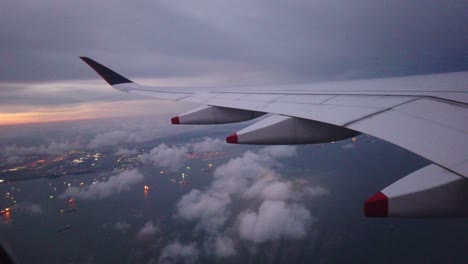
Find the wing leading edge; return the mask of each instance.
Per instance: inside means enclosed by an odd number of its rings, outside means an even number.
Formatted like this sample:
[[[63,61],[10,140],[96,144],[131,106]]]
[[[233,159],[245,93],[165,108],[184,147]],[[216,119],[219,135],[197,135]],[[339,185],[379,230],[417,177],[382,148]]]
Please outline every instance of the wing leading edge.
[[[364,208],[366,216],[423,217],[441,217],[468,216],[468,142],[467,138],[468,126],[468,72],[451,73],[408,77],[342,82],[265,87],[256,87],[190,91],[186,89],[163,87],[150,87],[137,84],[89,58],[80,57],[109,84],[116,89],[124,92],[168,100],[196,103],[206,105],[172,118],[172,124],[219,124],[249,120],[267,113],[274,114],[269,118],[265,119],[228,137],[228,143],[265,144],[298,144],[328,142],[348,138],[360,133],[365,133],[382,139],[409,150],[433,162],[434,164],[416,171],[386,188],[366,201]],[[435,194],[440,196],[439,203],[430,202]],[[410,182],[413,188],[406,188]]]

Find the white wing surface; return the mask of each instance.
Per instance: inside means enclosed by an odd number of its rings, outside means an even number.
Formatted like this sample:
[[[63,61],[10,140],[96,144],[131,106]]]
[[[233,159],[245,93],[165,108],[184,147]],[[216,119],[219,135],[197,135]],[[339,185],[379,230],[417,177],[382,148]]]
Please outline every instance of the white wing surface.
[[[82,57],[83,60],[114,88],[124,92],[168,100],[196,103],[202,106],[172,118],[172,124],[219,124],[237,122],[253,119],[267,113],[272,115],[226,138],[228,143],[247,144],[308,144],[328,142],[350,138],[362,132],[382,139],[409,150],[433,162],[433,164],[414,172],[379,192],[366,201],[364,207],[365,215],[371,217],[468,217],[468,72],[462,72],[394,78],[274,86],[268,87],[248,87],[224,89],[187,89],[164,87],[150,87],[137,84],[88,58]]]

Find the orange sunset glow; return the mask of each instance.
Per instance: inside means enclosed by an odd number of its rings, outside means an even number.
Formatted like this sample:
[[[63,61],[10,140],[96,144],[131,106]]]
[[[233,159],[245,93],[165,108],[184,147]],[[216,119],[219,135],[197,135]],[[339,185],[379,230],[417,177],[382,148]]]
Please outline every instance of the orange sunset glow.
[[[43,123],[65,121],[90,120],[120,117],[145,116],[176,112],[180,109],[180,105],[176,103],[158,101],[149,99],[151,100],[117,101],[119,102],[99,102],[86,104],[82,104],[62,106],[53,106],[46,108],[42,107],[35,110],[13,113],[4,113],[0,112],[0,126],[18,125],[39,123]]]
[[[8,88],[2,95],[9,100],[7,104],[0,104],[0,126],[7,126],[66,121],[91,120],[107,118],[145,116],[174,113],[190,107],[173,102],[161,101],[132,95],[122,94],[109,87],[100,79],[86,81],[78,81],[74,80],[58,82],[36,83],[0,83],[0,86]],[[196,80],[172,79],[156,80],[148,79],[141,82],[165,86],[177,86],[198,81]]]

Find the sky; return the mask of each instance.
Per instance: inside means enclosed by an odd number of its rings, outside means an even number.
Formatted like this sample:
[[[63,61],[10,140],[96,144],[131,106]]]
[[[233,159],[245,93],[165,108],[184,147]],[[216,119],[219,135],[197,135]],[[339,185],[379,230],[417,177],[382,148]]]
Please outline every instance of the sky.
[[[0,0],[0,154],[4,167],[17,166],[36,156],[54,157],[70,150],[110,151],[116,155],[131,155],[141,151],[143,165],[132,170],[108,172],[98,184],[93,184],[95,175],[81,175],[78,180],[87,182],[83,189],[74,182],[68,189],[61,179],[19,182],[15,191],[8,185],[1,185],[0,192],[13,192],[18,200],[11,223],[0,222],[0,229],[29,263],[38,256],[47,263],[79,260],[82,254],[84,263],[118,262],[120,257],[134,263],[163,263],[187,260],[202,262],[231,260],[238,263],[279,262],[389,262],[463,262],[466,257],[467,238],[462,232],[468,225],[463,219],[420,220],[392,219],[366,219],[361,212],[363,201],[389,184],[426,165],[428,161],[391,144],[362,134],[356,142],[349,140],[326,145],[290,147],[228,146],[223,138],[249,123],[210,127],[169,125],[170,116],[192,109],[195,105],[161,101],[118,92],[110,87],[78,57],[86,55],[134,81],[153,86],[214,87],[282,84],[401,76],[468,70],[468,4],[467,0],[383,1],[368,0],[250,1],[122,1]],[[64,226],[64,217],[56,212],[71,197],[76,197],[83,210],[67,219],[75,230],[58,237],[49,235]],[[188,165],[197,170],[186,189],[172,184],[168,178],[158,177],[160,169],[170,175],[180,175]],[[220,151],[229,155],[218,161],[186,161],[187,152]],[[214,163],[214,169],[209,174],[200,172],[208,162]],[[143,195],[142,184],[152,185],[149,198]],[[48,249],[63,246],[54,260]],[[57,199],[49,200],[49,192],[53,192]],[[32,246],[29,241],[44,241]]]
[[[132,80],[148,85],[181,86],[211,86],[263,85],[383,77],[468,70],[468,19],[466,15],[468,3],[462,0],[390,1],[356,0],[301,1],[89,1],[67,2],[56,0],[28,1],[3,1],[0,13],[0,125],[39,123],[55,121],[161,115],[190,109],[191,106],[158,101],[120,93],[111,89],[86,65],[78,59],[79,55],[91,57]]]

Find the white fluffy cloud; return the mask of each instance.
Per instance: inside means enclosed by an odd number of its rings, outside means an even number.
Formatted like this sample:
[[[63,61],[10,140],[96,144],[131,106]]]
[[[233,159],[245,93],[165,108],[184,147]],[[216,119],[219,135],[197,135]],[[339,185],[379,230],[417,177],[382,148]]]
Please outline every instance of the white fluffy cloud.
[[[300,199],[301,193],[294,191],[292,187],[293,183],[289,181],[280,181],[276,179],[260,179],[244,191],[243,197],[247,199],[258,198],[272,200],[295,200]]]
[[[238,229],[240,237],[244,239],[259,243],[271,240],[276,240],[284,238],[298,239],[305,236],[312,218],[310,213],[303,205],[295,204],[297,203],[288,204],[283,201],[270,201],[268,200],[263,202],[257,212],[253,212],[249,211],[241,213],[239,218]]]
[[[106,181],[96,183],[83,188],[81,187],[71,187],[66,189],[64,193],[60,195],[61,198],[76,197],[82,199],[100,199],[105,198],[114,194],[120,193],[129,190],[130,186],[139,183],[143,180],[144,176],[136,169],[125,171],[111,177]]]
[[[232,159],[220,166],[213,172],[214,180],[206,190],[193,190],[180,199],[176,208],[176,216],[183,219],[197,222],[197,230],[202,229],[215,237],[215,242],[209,242],[211,251],[218,256],[231,256],[235,254],[235,246],[231,236],[234,232],[238,232],[241,238],[257,243],[281,239],[296,239],[305,236],[311,223],[312,217],[308,209],[302,204],[305,199],[313,198],[327,194],[327,190],[321,186],[313,186],[305,180],[285,179],[275,170],[281,166],[279,159],[292,157],[296,154],[296,148],[288,146],[266,147],[256,153],[247,151],[240,157]],[[227,228],[226,222],[234,222],[235,229]],[[232,207],[233,201],[244,201]]]
[[[220,151],[225,147],[228,145],[223,141],[219,139],[218,138],[214,139],[207,137],[201,142],[194,143],[192,144],[193,152],[197,153],[204,152],[213,152]]]
[[[214,247],[214,254],[219,257],[228,257],[232,256],[236,254],[236,249],[235,251],[233,240],[229,237],[221,235],[220,235],[216,237],[216,239]]]
[[[270,146],[263,148],[260,152],[261,155],[267,155],[273,158],[289,158],[293,157],[297,155],[297,151],[296,147],[292,146],[282,145],[279,145],[275,146]]]
[[[151,163],[157,166],[165,167],[171,170],[175,171],[181,167],[182,167],[183,163],[187,157],[188,153],[188,148],[184,146],[180,147],[175,146],[169,147],[164,144],[162,144],[152,149],[149,153],[143,155],[143,162],[147,163]]]
[[[200,253],[195,244],[192,243],[188,244],[183,244],[178,241],[175,241],[168,245],[163,248],[158,260],[159,263],[193,263],[197,262]]]
[[[144,239],[149,238],[153,236],[159,231],[158,227],[154,225],[152,221],[149,221],[145,223],[139,231],[137,235],[137,238],[140,239]]]
[[[183,196],[177,204],[177,212],[179,217],[188,220],[199,220],[198,228],[202,228],[209,232],[215,232],[225,224],[229,216],[229,212],[227,210],[227,205],[232,201],[227,195],[220,195],[216,193],[206,192],[202,192],[198,190],[192,190],[191,192]]]
[[[155,166],[167,168],[173,171],[176,171],[182,167],[191,149],[192,151],[197,153],[204,152],[208,152],[221,151],[226,145],[224,142],[218,139],[214,139],[207,137],[203,141],[191,144],[187,144],[183,146],[170,146],[170,147],[165,144],[161,144],[151,150],[149,153],[143,154],[143,162],[148,164],[152,164]],[[127,153],[126,151],[121,153]]]
[[[215,179],[215,180],[211,185],[208,191],[231,194],[241,193],[255,182],[261,179],[268,178],[277,178],[279,175],[272,169],[277,162],[270,157],[247,151],[243,156],[232,159],[226,163],[216,168],[213,174]]]
[[[206,191],[193,190],[181,198],[177,205],[177,211],[176,215],[187,220],[198,220],[197,228],[201,228],[210,233],[215,233],[223,226],[228,219],[230,212],[228,208],[231,203],[231,196],[239,196],[246,189],[257,180],[263,178],[276,174],[269,166],[274,162],[270,158],[250,152],[246,152],[242,157],[233,159],[227,163],[217,168],[214,172],[215,180]]]

